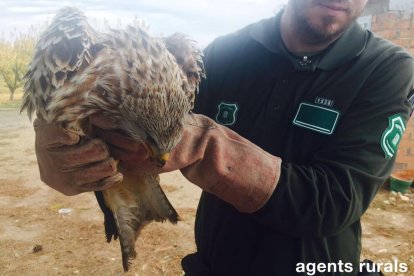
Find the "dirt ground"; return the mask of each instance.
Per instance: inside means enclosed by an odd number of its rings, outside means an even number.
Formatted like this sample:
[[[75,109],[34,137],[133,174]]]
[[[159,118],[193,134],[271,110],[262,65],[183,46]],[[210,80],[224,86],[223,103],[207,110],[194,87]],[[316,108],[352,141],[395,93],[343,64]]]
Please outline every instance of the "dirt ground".
[[[180,215],[181,221],[175,226],[168,223],[153,223],[144,228],[137,242],[138,256],[128,273],[123,274],[118,241],[106,244],[103,229],[103,218],[92,192],[72,197],[65,196],[49,188],[40,181],[34,150],[34,134],[31,124],[25,115],[19,116],[17,109],[0,109],[0,275],[182,275],[180,261],[183,256],[194,251],[193,232],[194,217],[200,190],[188,182],[177,172],[161,175],[161,183],[168,197]],[[363,218],[363,256],[380,263],[391,264],[407,264],[408,271],[404,273],[386,273],[386,275],[414,275],[414,197],[413,188],[404,200],[398,195],[393,195],[388,190],[382,189]],[[60,214],[63,208],[70,208],[70,214]]]

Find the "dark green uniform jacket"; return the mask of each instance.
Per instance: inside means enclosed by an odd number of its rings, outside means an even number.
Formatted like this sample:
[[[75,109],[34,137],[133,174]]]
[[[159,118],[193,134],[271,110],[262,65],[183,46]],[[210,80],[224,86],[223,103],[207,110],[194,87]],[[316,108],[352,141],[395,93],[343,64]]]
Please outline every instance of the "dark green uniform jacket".
[[[395,150],[411,111],[408,99],[413,83],[413,60],[407,52],[363,29],[356,22],[330,47],[318,55],[307,59],[289,56],[281,41],[279,30],[280,15],[251,25],[233,34],[216,39],[205,51],[205,63],[207,78],[202,84],[196,100],[196,113],[202,113],[229,127],[283,161],[280,180],[274,193],[264,207],[254,214],[239,213],[236,209],[211,194],[203,192],[197,212],[195,231],[197,252],[183,259],[183,267],[188,275],[298,275],[301,268],[300,264],[321,263],[333,265],[323,273],[323,266],[314,275],[348,275],[357,274],[361,247],[361,217],[381,185],[390,173],[395,156]]]

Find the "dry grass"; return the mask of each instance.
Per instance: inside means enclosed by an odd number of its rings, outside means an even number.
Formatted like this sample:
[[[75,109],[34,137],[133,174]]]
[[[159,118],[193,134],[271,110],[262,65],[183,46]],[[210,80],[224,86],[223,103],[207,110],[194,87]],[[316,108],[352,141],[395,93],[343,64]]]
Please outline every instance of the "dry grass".
[[[54,192],[48,194],[49,205],[35,204],[24,204],[24,206],[16,207],[17,196],[20,200],[36,196],[36,191],[19,186],[16,190],[12,188],[17,180],[4,180],[1,182],[9,188],[5,191],[11,196],[7,198],[14,205],[13,209],[2,208],[0,212],[0,219],[5,222],[2,227],[8,230],[0,237],[0,275],[124,275],[183,275],[180,263],[181,258],[195,250],[193,239],[192,226],[195,214],[195,208],[181,208],[177,209],[182,221],[176,226],[169,223],[151,223],[143,229],[136,244],[138,255],[136,260],[132,262],[131,272],[123,274],[122,269],[119,245],[118,241],[112,241],[109,245],[105,241],[103,230],[102,217],[94,201],[93,195],[87,194],[77,197],[66,197]],[[63,207],[69,207],[73,210],[71,214],[66,216],[59,215],[57,211]]]
[[[411,199],[408,201],[401,200],[399,196],[391,194],[387,188],[383,188],[377,195],[369,208],[363,217],[362,221],[363,231],[363,249],[362,254],[364,258],[368,258],[378,263],[392,263],[395,261],[407,264],[409,269],[407,273],[398,273],[394,272],[384,273],[388,276],[397,275],[414,275],[414,217],[413,213],[414,209],[414,188],[411,188],[407,196]]]

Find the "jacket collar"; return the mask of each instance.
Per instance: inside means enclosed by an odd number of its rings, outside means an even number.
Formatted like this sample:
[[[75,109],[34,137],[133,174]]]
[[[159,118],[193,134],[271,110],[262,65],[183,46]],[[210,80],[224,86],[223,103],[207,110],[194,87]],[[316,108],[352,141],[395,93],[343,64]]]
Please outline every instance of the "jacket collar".
[[[321,57],[317,61],[315,67],[324,70],[331,70],[336,68],[359,56],[365,49],[368,37],[368,31],[365,30],[355,21],[330,47],[324,51]],[[284,55],[288,54],[284,46],[283,46],[279,29],[280,27],[280,21],[283,11],[283,10],[272,18],[264,19],[253,25],[250,31],[250,36],[259,43],[271,52]]]

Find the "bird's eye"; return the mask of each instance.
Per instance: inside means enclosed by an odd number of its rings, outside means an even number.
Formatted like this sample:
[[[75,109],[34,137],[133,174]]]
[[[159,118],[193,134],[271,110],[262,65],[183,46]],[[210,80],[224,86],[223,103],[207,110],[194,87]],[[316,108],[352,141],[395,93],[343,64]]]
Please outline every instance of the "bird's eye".
[[[188,78],[190,78],[195,77],[193,78],[198,78],[199,75],[198,72],[188,72],[187,74]]]
[[[149,135],[147,135],[146,139],[148,144],[152,146],[157,146],[157,144],[154,138],[153,138]]]

